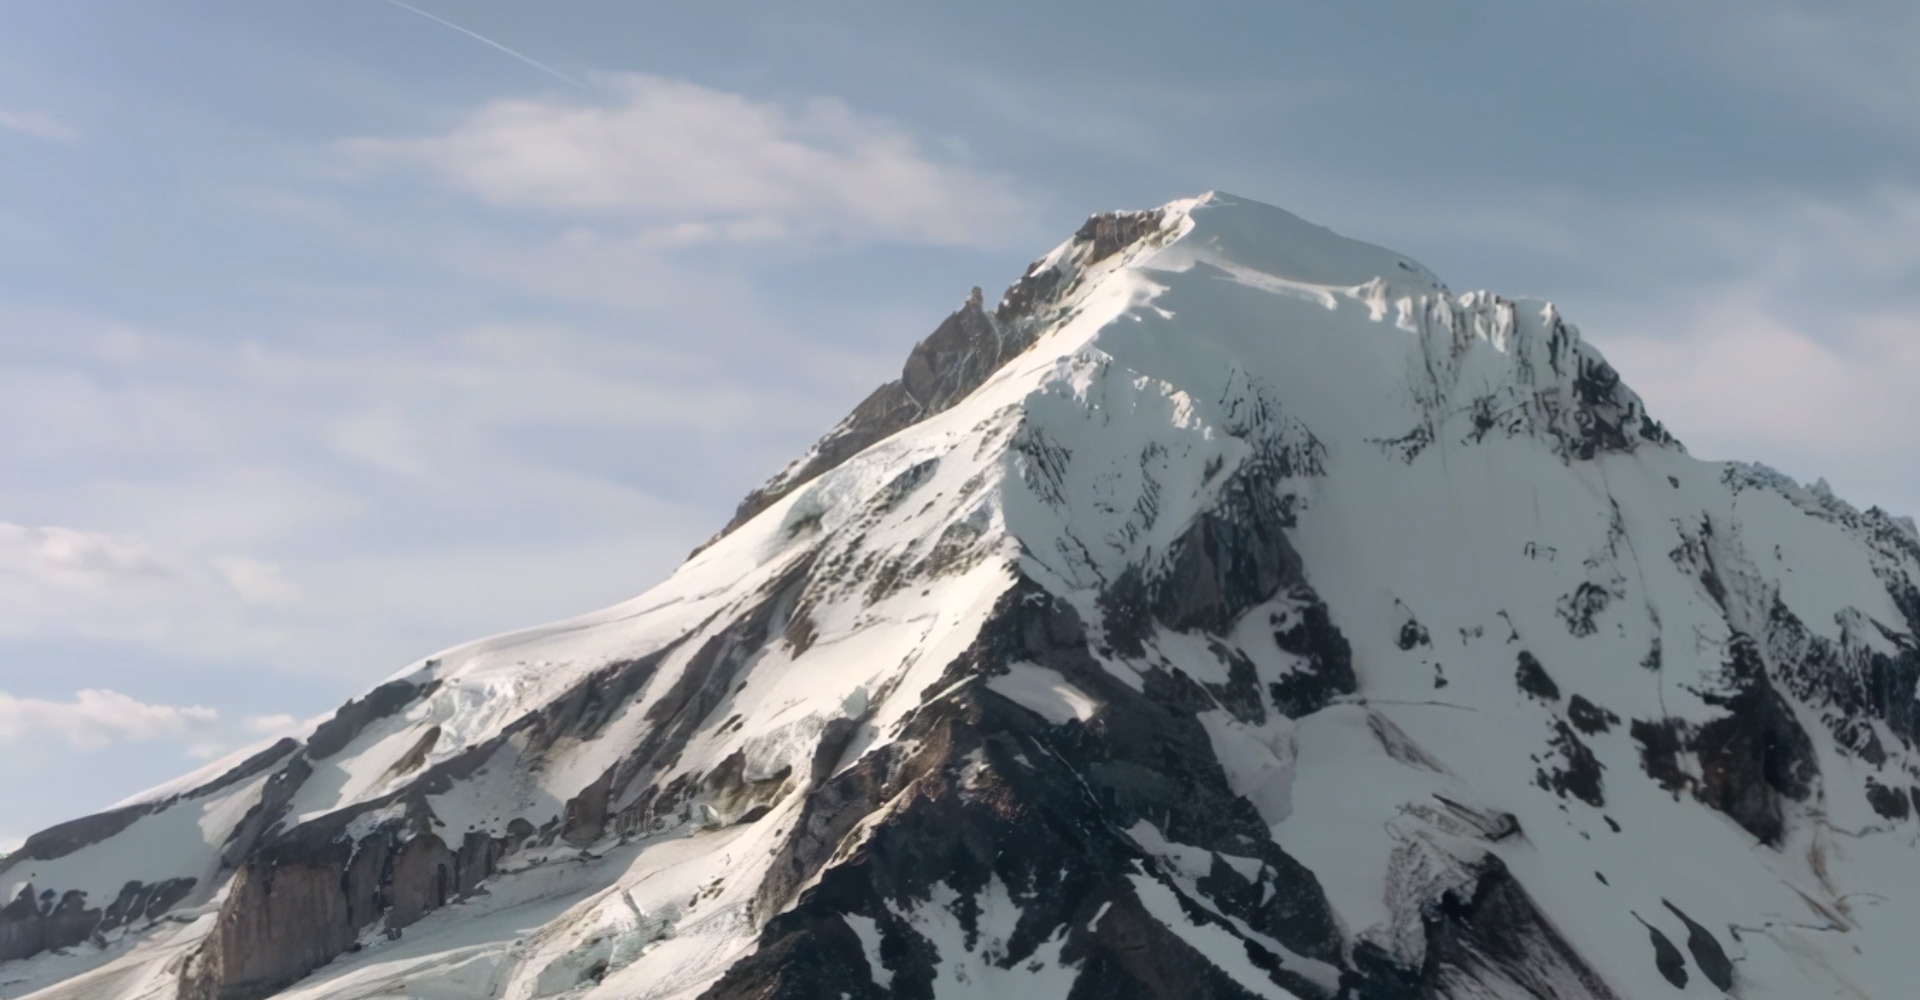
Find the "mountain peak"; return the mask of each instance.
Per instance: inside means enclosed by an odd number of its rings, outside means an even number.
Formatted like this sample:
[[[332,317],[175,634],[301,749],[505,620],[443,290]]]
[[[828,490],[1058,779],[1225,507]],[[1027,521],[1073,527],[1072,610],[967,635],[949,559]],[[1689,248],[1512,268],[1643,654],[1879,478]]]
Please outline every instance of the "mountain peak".
[[[1400,342],[1413,331],[1448,343],[1422,344],[1424,376],[1445,381],[1405,388],[1429,408],[1411,427],[1372,435],[1417,451],[1434,432],[1435,411],[1454,405],[1452,384],[1465,374],[1508,390],[1475,397],[1481,420],[1513,420],[1546,426],[1564,445],[1589,456],[1599,447],[1628,448],[1639,438],[1677,446],[1612,369],[1548,303],[1506,300],[1482,292],[1455,298],[1431,271],[1402,254],[1339,235],[1279,208],[1215,191],[1147,210],[1095,214],[1068,240],[1032,263],[989,314],[974,296],[909,353],[901,378],[877,389],[808,452],[743,501],[723,536],[786,495],[871,445],[939,412],[976,389],[1011,358],[1033,351],[1044,333],[1058,351],[1079,345],[1065,318],[1090,309],[1095,325],[1114,322],[1121,313],[1179,339],[1210,327],[1162,319],[1176,290],[1163,285],[1194,286],[1202,299],[1214,299],[1218,281],[1316,305],[1330,312],[1361,309],[1372,319],[1371,339]],[[1365,409],[1394,389],[1369,384],[1399,376],[1403,361],[1392,343],[1359,348],[1377,357],[1355,358],[1351,346],[1315,343],[1311,331],[1328,325],[1327,318],[1301,315],[1302,322],[1284,324],[1289,336],[1256,346],[1262,362],[1319,384],[1297,398],[1331,395]],[[1508,360],[1502,374],[1464,358],[1476,342]],[[1550,388],[1536,383],[1541,371],[1558,380],[1553,397],[1528,402],[1517,395]],[[1224,365],[1222,344],[1186,345]],[[1387,410],[1338,418],[1366,422]]]
[[[1920,548],[1909,526],[1757,467],[1691,458],[1551,304],[1452,291],[1418,263],[1245,199],[1214,193],[1145,211],[1098,214],[1028,269],[991,308],[977,290],[910,351],[900,373],[743,504],[727,528],[656,589],[605,611],[440,652],[349,703],[306,735],[117,811],[54,828],[0,865],[0,985],[45,1000],[378,995],[824,1000],[1001,995],[1314,1000],[1660,997],[1697,979],[1747,1000],[1906,996],[1920,888],[1906,862],[1920,803]]]

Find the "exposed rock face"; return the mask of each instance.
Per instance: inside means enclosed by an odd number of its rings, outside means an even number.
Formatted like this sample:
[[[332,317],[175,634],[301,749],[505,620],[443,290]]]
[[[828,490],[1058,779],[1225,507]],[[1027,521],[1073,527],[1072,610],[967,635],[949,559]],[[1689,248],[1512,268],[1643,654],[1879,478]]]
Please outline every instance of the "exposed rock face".
[[[992,314],[986,313],[981,289],[974,287],[962,308],[952,314],[910,352],[900,379],[877,388],[800,460],[745,498],[719,537],[724,536],[774,503],[876,443],[928,417],[945,410],[978,387],[1007,360],[1030,347],[1037,332],[1033,320],[1081,270],[1101,262],[1155,233],[1164,225],[1164,212],[1109,213],[1090,217],[1059,259],[1036,262],[1022,279],[1009,289]]]
[[[1595,974],[1547,921],[1497,858],[1490,858],[1468,888],[1444,894],[1426,919],[1428,965],[1421,970],[1417,988],[1402,994],[1375,992],[1376,996],[1460,998],[1483,996],[1545,997],[1568,1000],[1614,1000],[1618,995]]]
[[[1765,844],[1778,845],[1785,829],[1785,800],[1804,801],[1813,794],[1819,774],[1811,740],[1799,724],[1791,705],[1772,687],[1754,641],[1736,633],[1732,642],[1722,692],[1704,692],[1702,700],[1727,712],[1698,726],[1676,718],[1657,723],[1635,721],[1632,734],[1640,744],[1644,770],[1671,791],[1690,787],[1700,801],[1724,813]],[[1685,770],[1682,754],[1698,762],[1698,774]]]
[[[84,894],[70,891],[56,898],[52,891],[36,894],[29,883],[13,901],[0,910],[0,961],[31,956],[45,950],[69,947],[85,940],[99,924],[102,916],[98,909],[88,909]]]
[[[990,305],[977,291],[910,354],[900,375],[744,504],[733,524],[654,592],[593,615],[449,649],[352,701],[304,739],[34,838],[0,867],[0,993],[56,1000],[254,1000],[290,990],[321,1000],[384,996],[706,1000],[951,1000],[955,997],[1366,1000],[1616,1000],[1715,990],[1749,1000],[1838,995],[1905,1000],[1920,891],[1906,858],[1920,805],[1920,532],[1762,469],[1692,460],[1591,346],[1548,305],[1451,292],[1417,264],[1266,208],[1219,196],[1094,218]]]
[[[72,947],[104,933],[151,922],[190,897],[203,876],[161,877],[150,883],[133,878],[118,887],[117,897],[89,899],[87,892],[64,888],[35,891],[30,880],[0,912],[0,961],[28,958],[45,951]],[[283,739],[256,753],[207,782],[184,793],[134,804],[53,826],[28,838],[17,851],[0,858],[0,877],[34,869],[121,836],[142,819],[175,806],[187,808],[255,778],[275,766],[285,764],[300,746],[296,740]],[[256,825],[235,829],[228,842],[243,841],[242,848],[250,845],[260,830]]]
[[[1126,831],[1145,824],[1167,839],[1228,853],[1254,852],[1261,870],[1253,880],[1220,862],[1195,885],[1244,945],[1274,977],[1304,998],[1333,995],[1290,966],[1338,967],[1343,962],[1337,926],[1313,875],[1260,835],[1264,827],[1249,805],[1229,789],[1194,713],[1207,699],[1164,673],[1138,694],[1099,668],[1075,611],[1029,583],[1007,593],[972,649],[962,656],[940,686],[1002,674],[1015,663],[1036,663],[1058,672],[1105,706],[1097,725],[1060,728],[977,685],[915,717],[910,754],[871,755],[814,794],[760,899],[763,912],[780,912],[788,887],[809,880],[831,859],[841,836],[882,800],[908,800],[795,906],[768,923],[758,951],[704,995],[712,999],[816,997],[831,986],[867,996],[874,982],[862,963],[837,963],[837,979],[819,958],[846,949],[844,913],[875,920],[896,995],[931,995],[937,956],[915,949],[916,933],[888,901],[929,898],[939,885],[972,898],[1000,890],[1030,902],[998,962],[1015,968],[1046,947],[1086,968],[1074,995],[1164,997],[1251,995],[1147,915],[1139,880],[1176,882]]]

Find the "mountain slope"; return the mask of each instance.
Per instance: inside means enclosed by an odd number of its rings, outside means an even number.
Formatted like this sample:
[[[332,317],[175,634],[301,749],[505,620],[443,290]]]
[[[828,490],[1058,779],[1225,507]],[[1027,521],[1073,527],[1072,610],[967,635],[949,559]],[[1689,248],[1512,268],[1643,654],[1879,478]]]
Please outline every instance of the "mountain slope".
[[[1640,998],[1701,991],[1753,998],[1907,996],[1903,940],[1920,904],[1912,866],[1920,726],[1920,541],[1910,525],[1754,467],[1693,460],[1551,305],[1452,292],[1419,264],[1264,206],[1217,194],[1098,218],[1031,268],[991,310],[977,293],[811,451],[745,500],[730,525],[657,589],[605,612],[453,649],[408,668],[313,731],[108,813],[38,834],[0,868],[0,995],[48,997],[606,996],[720,1000],[912,997]]]

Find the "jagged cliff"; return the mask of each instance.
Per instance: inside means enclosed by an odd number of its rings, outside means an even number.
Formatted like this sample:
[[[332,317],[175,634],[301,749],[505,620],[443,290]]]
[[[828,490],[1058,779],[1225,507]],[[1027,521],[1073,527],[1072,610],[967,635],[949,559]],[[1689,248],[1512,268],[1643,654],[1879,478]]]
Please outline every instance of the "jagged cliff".
[[[0,863],[0,997],[577,996],[782,1000],[975,997],[1625,1000],[1701,990],[1748,998],[1905,997],[1913,840],[1920,817],[1920,540],[1910,524],[1756,467],[1692,459],[1605,361],[1549,304],[1452,292],[1418,263],[1237,198],[1215,195],[1099,217],[1031,267],[991,308],[978,290],[813,449],[744,501],[730,524],[659,588],[605,612],[459,647],[411,666],[314,729],[103,814],[46,831]]]

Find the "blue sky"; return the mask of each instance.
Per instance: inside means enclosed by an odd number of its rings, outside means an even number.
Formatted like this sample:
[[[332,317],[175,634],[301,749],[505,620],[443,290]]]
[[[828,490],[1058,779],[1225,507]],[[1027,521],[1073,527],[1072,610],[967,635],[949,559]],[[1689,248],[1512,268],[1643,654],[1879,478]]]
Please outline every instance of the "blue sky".
[[[416,658],[454,642],[603,606],[646,589],[724,521],[736,500],[845,412],[977,284],[995,291],[1093,211],[1148,206],[1218,187],[1418,257],[1453,285],[1555,299],[1699,455],[1760,458],[1866,505],[1920,513],[1911,431],[1920,409],[1920,71],[1920,8],[1906,2],[1308,3],[642,4],[595,0],[420,0],[417,6],[519,53],[539,67],[386,0],[13,0],[0,15],[0,795],[0,843],[102,805],[332,706]]]

